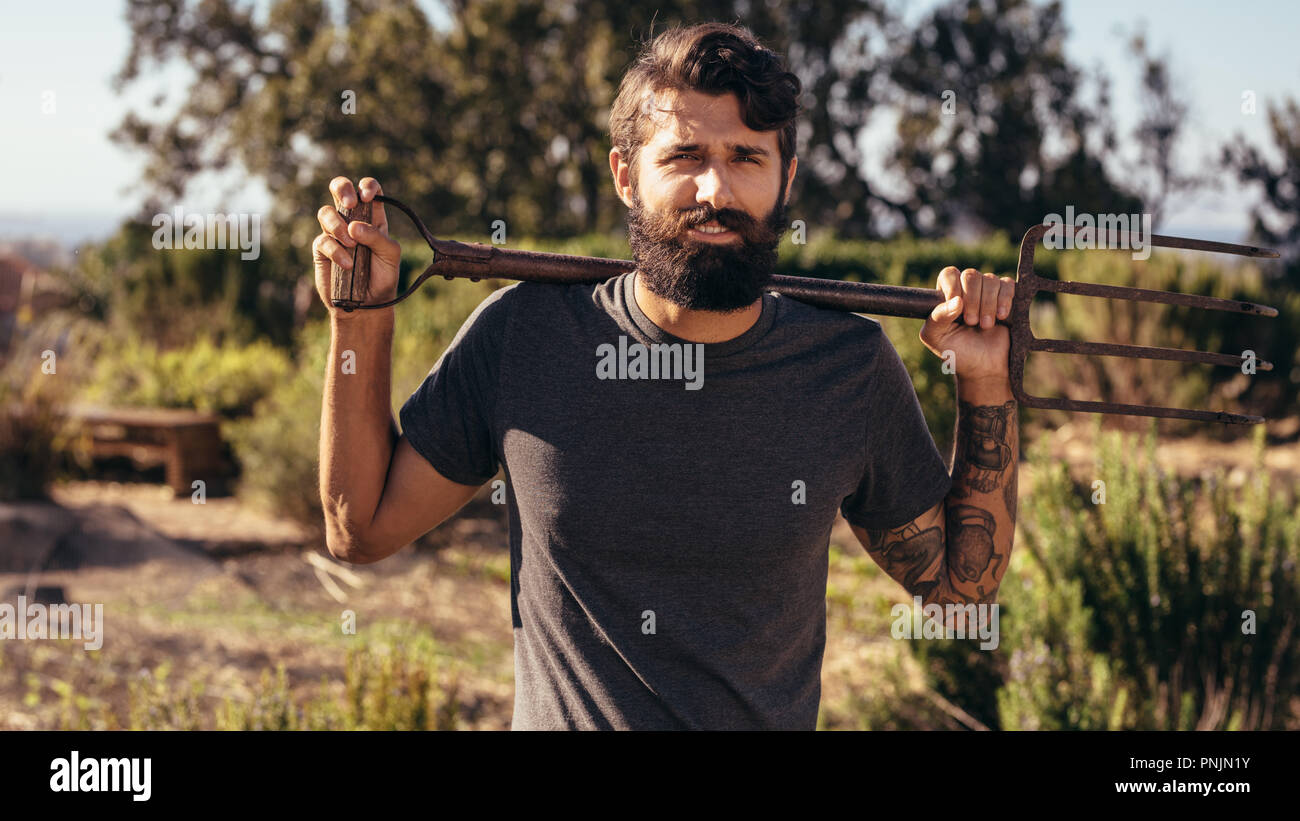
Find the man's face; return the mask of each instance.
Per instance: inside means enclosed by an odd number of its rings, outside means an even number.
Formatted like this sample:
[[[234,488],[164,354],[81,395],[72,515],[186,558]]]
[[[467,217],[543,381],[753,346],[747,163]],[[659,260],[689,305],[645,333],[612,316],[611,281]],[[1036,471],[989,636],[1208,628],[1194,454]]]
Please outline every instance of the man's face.
[[[690,91],[677,95],[658,94],[649,109],[655,131],[638,156],[636,168],[629,169],[616,150],[611,153],[611,167],[628,207],[629,242],[638,266],[640,281],[649,291],[683,308],[725,312],[741,310],[759,299],[774,270],[779,242],[785,230],[789,186],[797,161],[792,159],[785,191],[781,187],[777,131],[754,132],[741,121],[738,99],[732,94],[712,96]]]

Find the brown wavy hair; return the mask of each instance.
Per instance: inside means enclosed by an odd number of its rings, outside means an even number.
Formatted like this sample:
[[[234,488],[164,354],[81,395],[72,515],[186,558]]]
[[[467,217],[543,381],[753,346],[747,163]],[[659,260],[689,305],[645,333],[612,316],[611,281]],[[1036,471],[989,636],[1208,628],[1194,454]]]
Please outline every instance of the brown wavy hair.
[[[650,138],[653,129],[643,105],[648,96],[659,92],[692,90],[714,96],[732,92],[737,96],[744,125],[755,131],[779,130],[781,192],[785,191],[789,166],[795,152],[797,131],[796,120],[802,109],[798,99],[803,87],[798,77],[786,69],[783,57],[763,46],[747,28],[731,24],[712,22],[668,29],[645,44],[624,76],[611,111],[609,132],[611,141],[632,169],[631,180],[635,192],[636,164],[640,149]]]

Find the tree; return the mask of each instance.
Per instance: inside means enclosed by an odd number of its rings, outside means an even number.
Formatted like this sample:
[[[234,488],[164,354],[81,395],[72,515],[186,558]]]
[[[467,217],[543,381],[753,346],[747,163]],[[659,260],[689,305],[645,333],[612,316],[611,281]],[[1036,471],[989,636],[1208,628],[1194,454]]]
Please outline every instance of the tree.
[[[1178,145],[1186,123],[1189,105],[1176,91],[1166,58],[1150,55],[1144,33],[1137,33],[1130,41],[1130,52],[1138,63],[1140,72],[1139,107],[1143,114],[1132,135],[1138,149],[1137,163],[1127,170],[1126,176],[1142,201],[1144,212],[1151,214],[1153,226],[1160,226],[1171,198],[1191,191],[1209,182],[1209,176],[1181,172],[1176,159]]]
[[[435,233],[484,240],[500,218],[511,236],[611,231],[623,226],[623,211],[608,177],[607,117],[617,86],[639,43],[661,26],[719,19],[741,22],[785,57],[806,88],[791,215],[847,236],[881,236],[901,226],[915,234],[940,234],[964,222],[1016,232],[1065,206],[1104,212],[1136,210],[1108,174],[1101,159],[1115,145],[1104,85],[1097,101],[1082,100],[1083,74],[1063,56],[1064,29],[1059,2],[1040,6],[1025,0],[950,0],[910,28],[881,0],[758,2],[751,0],[689,0],[660,3],[653,14],[614,0],[449,0],[450,29],[435,30],[414,0],[344,0],[338,20],[322,0],[278,0],[261,16],[233,0],[128,0],[132,47],[117,83],[139,82],[150,63],[184,62],[195,75],[182,105],[168,122],[152,122],[132,111],[115,133],[119,140],[149,153],[147,183],[155,193],[145,211],[158,211],[161,197],[177,198],[200,172],[242,167],[276,192],[272,224],[288,229],[301,267],[330,176],[371,174],[429,219]],[[862,136],[891,105],[903,110],[892,160],[906,190],[895,196],[889,180],[872,178],[862,152]]]
[[[1269,127],[1276,154],[1280,156],[1280,165],[1276,166],[1265,154],[1238,134],[1235,143],[1223,146],[1221,160],[1223,167],[1236,172],[1242,182],[1260,185],[1264,200],[1252,210],[1252,239],[1260,244],[1279,249],[1284,258],[1286,283],[1293,289],[1300,284],[1300,106],[1293,97],[1279,104],[1270,103],[1268,107]]]
[[[1111,178],[1102,159],[1116,144],[1105,83],[1093,104],[1083,100],[1084,74],[1064,57],[1065,30],[1061,3],[1034,4],[1024,0],[957,0],[940,5],[923,18],[891,62],[892,102],[902,110],[892,158],[909,192],[901,204],[924,234],[934,235],[964,223],[1017,234],[1070,204],[1079,212],[1130,213],[1139,203]]]

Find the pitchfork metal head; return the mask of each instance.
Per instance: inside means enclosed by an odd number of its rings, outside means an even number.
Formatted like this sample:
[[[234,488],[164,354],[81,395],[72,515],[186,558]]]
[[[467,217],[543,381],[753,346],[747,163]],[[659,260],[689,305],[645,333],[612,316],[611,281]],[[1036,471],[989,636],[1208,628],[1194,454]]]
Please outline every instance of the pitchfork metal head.
[[[1256,424],[1264,421],[1263,417],[1218,411],[1042,397],[1028,394],[1023,385],[1026,358],[1031,351],[1179,361],[1240,366],[1243,358],[1236,355],[1191,350],[1107,343],[1036,338],[1030,329],[1030,306],[1035,295],[1040,291],[1169,304],[1274,317],[1279,313],[1274,308],[1248,302],[1154,290],[1041,278],[1033,270],[1034,254],[1049,226],[1041,224],[1028,229],[1021,243],[1015,291],[1009,321],[1011,342],[1009,367],[1013,394],[1021,405],[1035,408],[1172,418],[1240,424]],[[1278,252],[1268,249],[1201,240],[1151,235],[1148,244],[1153,246],[1227,253],[1251,257],[1276,258]],[[1271,362],[1258,360],[1256,370],[1272,370]],[[1107,247],[1129,247],[1110,242]]]

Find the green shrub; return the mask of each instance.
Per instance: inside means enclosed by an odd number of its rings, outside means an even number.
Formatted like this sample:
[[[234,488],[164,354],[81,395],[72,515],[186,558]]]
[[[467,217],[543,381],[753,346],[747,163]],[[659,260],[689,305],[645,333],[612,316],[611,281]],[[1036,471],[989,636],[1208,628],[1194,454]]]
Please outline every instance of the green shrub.
[[[292,367],[290,356],[264,340],[244,346],[229,343],[218,346],[206,334],[180,349],[164,351],[132,334],[110,349],[106,347],[96,361],[94,375],[81,396],[84,400],[129,406],[187,408],[227,415],[242,415],[251,412],[254,404],[285,379]]]
[[[824,233],[808,237],[808,243],[796,246],[785,242],[778,272],[783,274],[934,288],[941,269],[951,265],[962,269],[970,267],[1014,277],[1017,268],[1019,239],[1013,244],[1006,236],[998,235],[974,243],[949,240],[920,240],[905,238],[883,241],[840,240]],[[1058,254],[1043,251],[1035,259],[1035,270],[1042,276],[1056,277]]]
[[[24,384],[17,383],[7,372],[0,380],[0,450],[0,501],[42,499],[47,497],[47,488],[58,473],[61,460],[58,445],[63,427],[55,413],[59,383],[54,377],[34,376]]]
[[[57,313],[42,318],[17,338],[0,373],[0,500],[45,498],[50,484],[65,473],[76,457],[76,431],[62,420],[58,408],[73,400],[87,377],[100,330],[98,324]],[[46,372],[47,363],[54,372]]]
[[[1093,717],[1105,716],[1108,725],[1139,729],[1277,729],[1294,720],[1292,698],[1300,689],[1300,638],[1294,625],[1300,601],[1300,521],[1293,492],[1274,492],[1262,462],[1264,429],[1255,428],[1256,466],[1242,487],[1230,487],[1221,470],[1206,480],[1185,480],[1164,474],[1154,465],[1155,439],[1147,435],[1144,459],[1138,459],[1128,438],[1112,433],[1101,438],[1095,477],[1105,482],[1105,504],[1092,504],[1093,484],[1075,485],[1058,465],[1035,488],[1028,505],[1031,527],[1025,529],[1030,588],[1021,583],[1008,601],[1027,622],[1014,636],[1065,639],[1057,658],[1084,673],[1095,702]],[[1017,727],[1043,711],[1025,709],[1026,687],[1013,678],[1001,702],[1004,723]],[[1035,666],[1023,660],[1031,645],[1011,648],[1022,650],[1020,670],[1027,682],[1034,682]]]
[[[230,445],[240,468],[237,494],[245,500],[322,532],[324,525],[318,478],[320,421],[324,371],[329,348],[329,331],[327,322],[314,322],[305,326],[298,334],[297,359],[291,372],[254,406],[251,416],[222,423],[222,436]]]
[[[989,717],[991,699],[996,701],[997,726],[1009,729],[1276,729],[1296,726],[1295,693],[1300,692],[1300,637],[1295,628],[1300,607],[1300,522],[1294,491],[1274,491],[1262,466],[1263,428],[1256,428],[1257,464],[1242,487],[1230,486],[1221,470],[1208,479],[1184,479],[1164,473],[1154,463],[1155,436],[1148,433],[1143,450],[1118,432],[1102,435],[1092,476],[1076,482],[1064,462],[1050,460],[1041,446],[1031,450],[1035,486],[1021,501],[1023,531],[1001,590],[1001,645],[994,653],[982,653],[963,642],[919,642],[932,687],[978,717]]]
[[[290,341],[293,324],[293,290],[301,268],[292,262],[292,250],[264,235],[258,258],[245,260],[238,249],[193,249],[159,250],[153,247],[154,228],[143,222],[127,222],[107,241],[81,249],[75,264],[57,272],[83,313],[105,322],[119,335],[136,335],[169,350],[183,346],[203,333],[223,342],[245,345],[264,338],[283,348]]]

